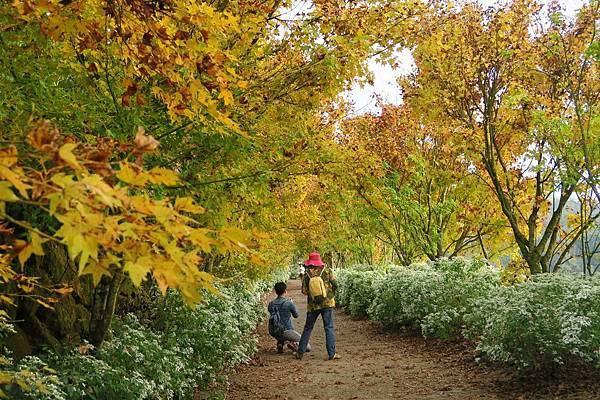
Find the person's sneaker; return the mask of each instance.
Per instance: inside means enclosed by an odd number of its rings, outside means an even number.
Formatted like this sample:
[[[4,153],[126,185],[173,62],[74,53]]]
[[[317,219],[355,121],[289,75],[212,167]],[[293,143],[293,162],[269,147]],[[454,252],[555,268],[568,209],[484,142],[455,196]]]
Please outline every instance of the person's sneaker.
[[[302,360],[303,356],[303,353],[297,352],[295,352],[294,355],[296,359],[301,360]]]
[[[341,356],[340,356],[336,353],[331,357],[330,358],[327,354],[324,359],[325,361],[341,359]]]
[[[291,342],[287,344],[287,347],[294,352],[297,352],[298,350],[298,344]]]
[[[283,353],[284,349],[284,344],[282,343],[278,343],[277,346],[277,353]]]

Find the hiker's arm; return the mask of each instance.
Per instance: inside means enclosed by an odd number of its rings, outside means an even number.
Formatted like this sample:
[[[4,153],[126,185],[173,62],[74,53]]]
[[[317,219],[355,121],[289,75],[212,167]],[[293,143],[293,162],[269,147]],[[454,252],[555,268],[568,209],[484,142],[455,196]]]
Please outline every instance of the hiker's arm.
[[[337,280],[332,270],[330,270],[330,282],[332,286],[332,288],[334,292],[337,291],[338,285]]]
[[[302,294],[307,295],[308,295],[308,277],[306,272],[305,275],[302,281],[302,288],[301,290]]]
[[[292,302],[289,303],[291,304],[290,311],[291,313],[294,318],[298,318],[299,316],[297,309],[294,303]]]

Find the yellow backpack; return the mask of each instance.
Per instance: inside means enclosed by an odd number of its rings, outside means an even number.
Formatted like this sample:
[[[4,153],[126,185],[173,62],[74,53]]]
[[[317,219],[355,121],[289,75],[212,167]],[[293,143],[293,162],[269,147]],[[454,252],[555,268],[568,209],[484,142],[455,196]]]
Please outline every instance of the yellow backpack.
[[[321,276],[326,268],[323,268],[319,275],[312,277],[307,270],[307,274],[309,278],[308,287],[308,295],[312,302],[319,304],[323,303],[327,297],[327,290],[324,282]]]

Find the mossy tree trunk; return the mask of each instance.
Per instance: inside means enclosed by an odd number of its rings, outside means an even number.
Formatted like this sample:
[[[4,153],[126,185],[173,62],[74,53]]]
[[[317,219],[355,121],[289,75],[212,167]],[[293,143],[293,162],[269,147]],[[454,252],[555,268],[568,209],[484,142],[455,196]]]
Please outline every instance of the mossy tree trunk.
[[[104,276],[94,290],[93,301],[91,309],[91,314],[89,326],[89,334],[88,338],[91,344],[97,347],[101,346],[109,329],[115,312],[117,300],[121,285],[124,279],[124,275],[122,271],[118,271],[110,278]]]
[[[48,287],[63,283],[74,288],[73,292],[64,296],[50,309],[44,307],[33,299],[25,298],[20,299],[11,316],[18,321],[19,333],[21,337],[17,338],[20,343],[26,342],[28,348],[34,352],[45,345],[57,349],[64,345],[69,346],[75,345],[86,339],[96,346],[101,346],[111,325],[124,276],[123,272],[117,272],[110,278],[104,277],[94,289],[91,276],[79,277],[77,266],[69,256],[66,247],[54,242],[49,242],[44,245],[45,255],[32,258],[27,264],[24,271],[27,275],[39,277],[41,284]]]

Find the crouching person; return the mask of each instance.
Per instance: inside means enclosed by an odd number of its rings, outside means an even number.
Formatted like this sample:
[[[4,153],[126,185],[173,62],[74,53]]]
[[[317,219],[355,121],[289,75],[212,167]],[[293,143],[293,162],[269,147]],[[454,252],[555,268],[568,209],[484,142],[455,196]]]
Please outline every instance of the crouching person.
[[[269,334],[277,340],[277,353],[283,353],[285,343],[294,352],[298,351],[298,346],[301,336],[294,328],[292,318],[298,318],[298,312],[295,305],[291,299],[284,297],[287,292],[287,285],[283,282],[277,282],[274,287],[277,298],[273,300],[268,304],[269,320]],[[308,345],[306,351],[310,351],[310,345]]]

